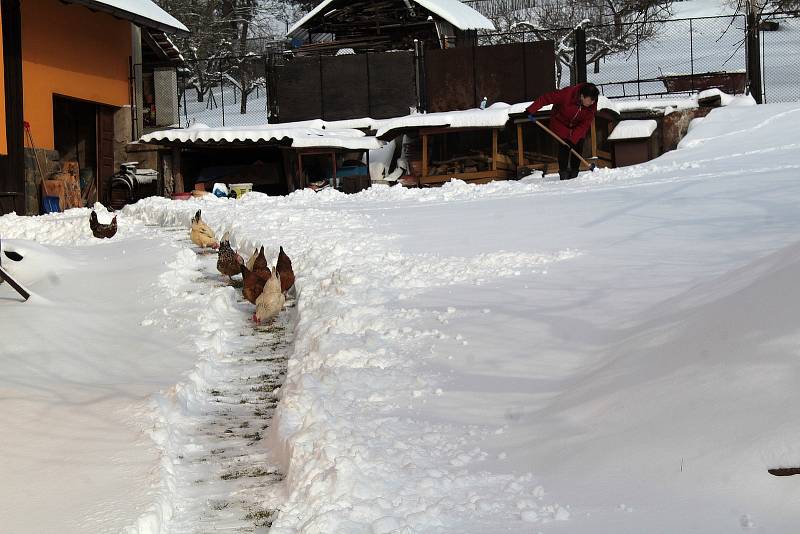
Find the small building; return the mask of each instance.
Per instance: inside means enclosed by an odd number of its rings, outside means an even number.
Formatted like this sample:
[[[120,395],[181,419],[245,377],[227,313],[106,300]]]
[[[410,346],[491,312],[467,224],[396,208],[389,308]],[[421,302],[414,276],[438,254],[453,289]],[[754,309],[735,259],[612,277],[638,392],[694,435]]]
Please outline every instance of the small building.
[[[647,120],[623,120],[618,123],[608,139],[613,148],[612,154],[615,167],[639,164],[653,159],[658,153],[657,141],[654,135],[658,125],[654,119]]]
[[[192,128],[157,131],[143,136],[139,142],[157,147],[160,157],[160,169],[167,182],[172,182],[175,193],[181,193],[203,184],[202,188],[209,190],[213,183],[252,183],[254,191],[280,196],[305,187],[320,188],[330,186],[346,192],[354,192],[369,187],[368,151],[381,148],[381,142],[359,130],[348,128],[324,128],[321,120],[305,123],[274,124],[242,128]]]
[[[396,50],[411,50],[415,48],[415,40],[425,48],[450,48],[454,46],[472,46],[476,44],[477,30],[494,30],[493,23],[474,9],[457,0],[328,0],[324,0],[289,29],[286,36],[291,39],[298,54],[319,54],[354,53]]]
[[[81,193],[84,202],[107,198],[109,179],[126,156],[124,146],[131,138],[130,111],[130,64],[140,28],[161,32],[188,32],[187,28],[149,0],[38,0],[32,1],[2,0],[2,39],[4,76],[0,89],[3,105],[0,120],[0,214],[12,211],[29,214],[39,214],[41,182],[69,162],[69,170],[80,175]]]

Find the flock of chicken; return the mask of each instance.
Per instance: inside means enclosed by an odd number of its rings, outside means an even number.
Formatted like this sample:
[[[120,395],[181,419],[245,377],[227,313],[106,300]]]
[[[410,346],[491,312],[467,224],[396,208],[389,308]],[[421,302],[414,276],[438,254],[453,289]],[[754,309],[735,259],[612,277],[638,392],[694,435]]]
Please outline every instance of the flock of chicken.
[[[202,248],[212,248],[218,250],[217,270],[230,278],[237,274],[242,274],[244,298],[256,306],[253,319],[257,324],[273,321],[284,307],[287,293],[293,288],[295,278],[290,259],[281,246],[275,267],[271,269],[265,255],[263,246],[254,251],[246,264],[242,258],[231,246],[226,234],[220,242],[216,241],[215,232],[201,219],[201,210],[198,210],[192,220],[190,236],[192,242]]]

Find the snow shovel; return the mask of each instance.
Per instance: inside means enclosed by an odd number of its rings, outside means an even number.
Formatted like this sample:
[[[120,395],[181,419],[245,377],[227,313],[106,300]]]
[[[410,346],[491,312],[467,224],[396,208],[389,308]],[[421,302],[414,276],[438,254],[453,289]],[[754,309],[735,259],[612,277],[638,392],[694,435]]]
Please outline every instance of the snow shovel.
[[[4,280],[21,295],[26,302],[29,298],[31,294],[26,290],[18,283],[2,268],[1,261],[1,256],[0,259],[0,282]],[[15,261],[19,261],[23,258],[14,252],[6,252],[7,256]]]
[[[585,159],[575,150],[566,142],[557,135],[541,122],[538,120],[534,122],[543,129],[561,144],[570,148],[571,153],[573,154],[582,162],[583,162],[593,173],[596,167],[595,163],[590,163]]]

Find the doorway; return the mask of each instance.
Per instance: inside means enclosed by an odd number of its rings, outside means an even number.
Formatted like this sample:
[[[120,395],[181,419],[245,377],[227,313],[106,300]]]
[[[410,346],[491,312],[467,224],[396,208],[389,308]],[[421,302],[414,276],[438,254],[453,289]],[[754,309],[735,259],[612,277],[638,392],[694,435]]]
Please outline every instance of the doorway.
[[[107,187],[114,172],[114,112],[113,108],[89,102],[54,95],[53,103],[54,117],[54,148],[59,154],[60,162],[77,162],[82,196],[89,203],[100,201],[107,203]]]

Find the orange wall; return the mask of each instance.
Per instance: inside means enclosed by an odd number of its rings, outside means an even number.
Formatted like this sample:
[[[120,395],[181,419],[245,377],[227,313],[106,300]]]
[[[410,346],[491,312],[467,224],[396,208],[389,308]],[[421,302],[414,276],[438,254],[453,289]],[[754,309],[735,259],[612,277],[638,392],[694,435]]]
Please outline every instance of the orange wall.
[[[63,4],[57,0],[22,1],[23,96],[24,102],[24,120],[29,122],[37,148],[54,149],[53,102],[54,94],[115,106],[129,105],[129,57],[131,53],[131,36],[130,23],[103,13],[93,12],[83,6]]]
[[[0,110],[3,110],[0,114],[0,154],[7,155],[6,127],[5,106],[4,75],[0,74]],[[0,40],[0,73],[4,72],[3,47],[2,37]],[[2,19],[0,14],[0,31],[2,28]]]

